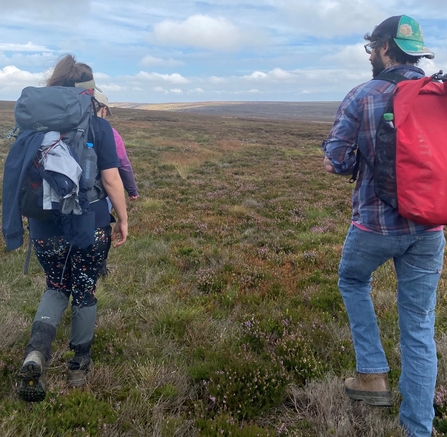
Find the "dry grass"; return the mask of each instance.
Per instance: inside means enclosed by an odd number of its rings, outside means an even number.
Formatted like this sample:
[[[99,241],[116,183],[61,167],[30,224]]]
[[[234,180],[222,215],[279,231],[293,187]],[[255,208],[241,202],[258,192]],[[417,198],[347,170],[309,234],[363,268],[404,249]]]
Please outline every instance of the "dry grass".
[[[362,403],[349,400],[343,393],[343,381],[340,377],[328,376],[322,381],[314,381],[302,388],[291,387],[290,391],[289,400],[292,411],[289,418],[292,422],[296,420],[305,420],[310,422],[312,426],[312,433],[317,437],[335,436],[340,437],[373,437],[382,436],[405,437],[405,433],[400,429],[397,419],[389,415],[388,408],[373,408],[366,406]]]
[[[224,435],[240,436],[352,437],[401,437],[397,421],[399,361],[395,279],[391,262],[386,264],[374,274],[373,297],[391,370],[391,383],[396,396],[396,406],[388,410],[353,403],[343,394],[343,378],[354,374],[354,356],[347,319],[337,288],[337,269],[345,233],[349,225],[351,188],[346,179],[333,177],[322,172],[320,144],[329,129],[329,124],[278,120],[198,115],[176,112],[114,108],[112,123],[123,136],[140,191],[140,199],[129,204],[130,236],[126,245],[110,253],[109,264],[115,267],[110,275],[98,282],[98,317],[93,353],[95,366],[88,386],[83,390],[69,390],[65,384],[70,320],[68,311],[60,325],[48,374],[49,392],[47,399],[39,405],[25,405],[16,395],[17,375],[33,316],[45,286],[43,275],[34,257],[27,276],[22,275],[26,246],[10,254],[0,241],[0,331],[0,434],[7,436],[135,436],[186,437]],[[440,361],[438,391],[447,387],[446,365],[447,285],[444,274],[440,281],[437,338]],[[0,103],[0,132],[4,136],[13,124],[12,103]],[[0,140],[0,156],[6,156],[9,145],[5,139]],[[84,410],[89,412],[88,420],[81,417]]]
[[[29,326],[29,321],[21,314],[17,314],[2,308],[0,311],[0,330],[1,334],[0,339],[0,348],[5,348],[16,342],[18,338],[21,334],[21,328]]]

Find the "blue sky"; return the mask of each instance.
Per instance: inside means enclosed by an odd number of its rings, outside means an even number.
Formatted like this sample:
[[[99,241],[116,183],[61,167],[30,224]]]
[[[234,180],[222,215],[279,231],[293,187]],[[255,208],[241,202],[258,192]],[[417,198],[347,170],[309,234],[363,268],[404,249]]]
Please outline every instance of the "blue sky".
[[[363,47],[363,36],[390,15],[408,14],[421,23],[427,45],[436,55],[435,60],[424,60],[420,65],[428,74],[447,69],[447,9],[445,0],[206,0],[26,0],[0,0],[2,19],[0,25],[0,100],[16,100],[22,88],[29,85],[41,86],[60,55],[70,53],[93,68],[96,81],[111,102],[157,103],[176,102],[231,101],[339,101],[354,86],[371,78],[371,67]]]

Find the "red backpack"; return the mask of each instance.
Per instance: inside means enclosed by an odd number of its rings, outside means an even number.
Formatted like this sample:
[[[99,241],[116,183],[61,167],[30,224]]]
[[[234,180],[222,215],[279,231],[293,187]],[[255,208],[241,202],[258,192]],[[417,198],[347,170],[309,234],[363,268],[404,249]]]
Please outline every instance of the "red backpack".
[[[375,193],[383,202],[397,209],[402,216],[415,222],[426,225],[447,225],[447,77],[441,71],[433,76],[410,80],[404,76],[394,73],[384,73],[374,78],[397,83],[394,93],[379,123],[376,135],[374,166],[366,159],[367,164],[374,172]],[[356,180],[360,154],[351,181]]]

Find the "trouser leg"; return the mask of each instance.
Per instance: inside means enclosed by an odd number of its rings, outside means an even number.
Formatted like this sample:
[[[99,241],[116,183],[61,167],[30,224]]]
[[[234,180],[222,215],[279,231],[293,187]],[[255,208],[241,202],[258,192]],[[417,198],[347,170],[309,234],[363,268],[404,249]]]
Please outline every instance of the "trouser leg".
[[[33,350],[41,351],[47,363],[51,357],[51,345],[55,338],[57,328],[62,318],[64,312],[68,305],[69,296],[64,292],[59,290],[47,289],[43,295],[32,324],[31,338],[25,349],[25,357]]]
[[[339,269],[339,277],[338,286],[344,302],[348,316],[356,355],[356,362],[357,371],[361,373],[385,373],[389,371],[388,363],[381,343],[379,329],[371,296],[371,275],[377,268],[387,260],[387,256],[384,252],[381,240],[377,241],[378,236],[361,230],[352,225],[346,237]]]
[[[75,355],[69,362],[69,368],[72,370],[88,368],[91,358],[90,352],[93,341],[96,318],[96,304],[88,306],[72,306],[72,317],[70,343],[70,350],[74,351]]]
[[[436,291],[442,268],[444,251],[444,237],[442,232],[427,232],[418,238],[405,254],[395,260],[396,269],[398,277],[398,301],[402,370],[399,383],[399,388],[403,398],[400,409],[400,420],[411,436],[426,437],[431,436],[434,414],[433,403],[437,372],[437,363],[436,344],[434,339],[435,331],[435,319]]]
[[[96,284],[98,272],[102,263],[107,257],[111,239],[111,226],[96,229],[95,234],[95,244],[87,249],[77,249],[72,251],[71,255],[72,277],[72,317],[70,343],[70,349],[76,354],[69,362],[69,370],[87,369],[90,362],[90,352],[93,340],[96,317],[97,301],[95,296]]]

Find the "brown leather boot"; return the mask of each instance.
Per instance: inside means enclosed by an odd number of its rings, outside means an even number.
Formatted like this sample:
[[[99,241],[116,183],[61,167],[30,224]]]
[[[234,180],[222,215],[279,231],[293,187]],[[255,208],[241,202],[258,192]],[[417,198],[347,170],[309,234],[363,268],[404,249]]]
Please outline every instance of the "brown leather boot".
[[[387,373],[369,374],[357,373],[354,378],[347,378],[344,384],[346,393],[352,400],[362,400],[369,405],[390,407],[393,405],[392,400],[392,396],[389,384]]]

